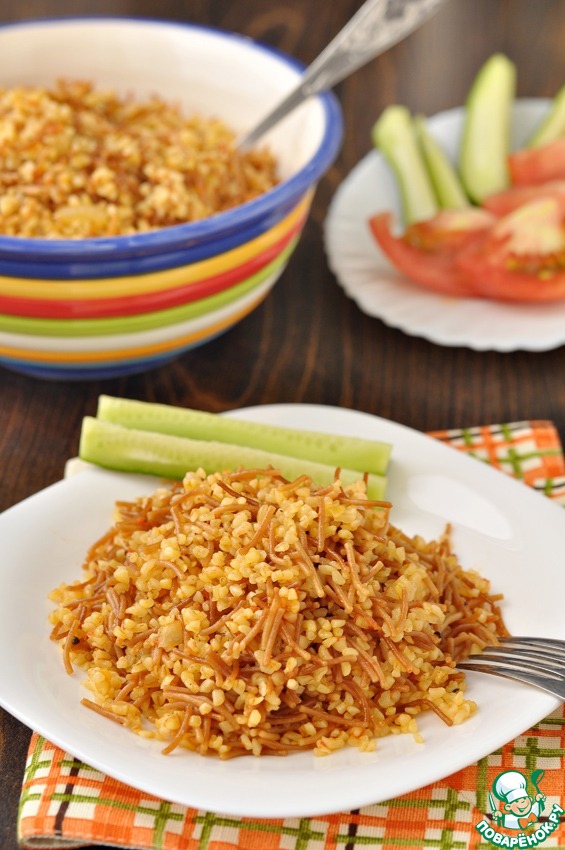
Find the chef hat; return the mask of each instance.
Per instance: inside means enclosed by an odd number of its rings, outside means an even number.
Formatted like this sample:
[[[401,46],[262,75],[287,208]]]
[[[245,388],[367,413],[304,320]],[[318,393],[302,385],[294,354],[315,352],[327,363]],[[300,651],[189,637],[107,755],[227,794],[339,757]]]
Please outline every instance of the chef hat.
[[[526,788],[527,782],[525,777],[517,771],[506,771],[498,776],[494,784],[493,789],[498,799],[511,803],[520,798],[529,797]]]

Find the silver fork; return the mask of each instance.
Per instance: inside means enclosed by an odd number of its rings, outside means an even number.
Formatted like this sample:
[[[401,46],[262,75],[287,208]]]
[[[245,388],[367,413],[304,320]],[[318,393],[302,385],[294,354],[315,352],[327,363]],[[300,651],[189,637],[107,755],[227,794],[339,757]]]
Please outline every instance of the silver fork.
[[[537,687],[565,701],[565,641],[532,637],[510,637],[501,639],[499,646],[486,647],[484,651],[457,663],[459,669],[487,673],[523,682]]]

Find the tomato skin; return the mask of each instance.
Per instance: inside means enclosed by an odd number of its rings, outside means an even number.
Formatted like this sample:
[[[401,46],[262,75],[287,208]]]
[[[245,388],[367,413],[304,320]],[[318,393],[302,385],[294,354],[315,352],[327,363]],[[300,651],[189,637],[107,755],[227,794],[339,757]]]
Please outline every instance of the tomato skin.
[[[483,211],[483,215],[475,217],[472,210],[475,227],[468,229],[451,229],[444,227],[449,217],[441,213],[429,221],[412,224],[403,236],[399,237],[394,236],[391,229],[393,218],[391,213],[386,212],[375,215],[369,221],[370,230],[381,249],[394,266],[411,280],[435,292],[457,296],[470,296],[475,294],[475,287],[465,271],[457,267],[456,258],[460,250],[475,239],[492,222],[493,217]]]
[[[548,195],[538,192],[535,199],[519,207],[508,215],[497,220],[495,224],[461,249],[456,258],[457,267],[474,280],[477,295],[504,301],[549,302],[565,298],[565,198]]]
[[[511,182],[515,186],[535,185],[557,180],[565,180],[565,138],[560,138],[546,144],[531,148],[525,148],[509,154],[507,161]]]
[[[443,211],[430,220],[410,225],[402,236],[396,237],[392,231],[392,213],[381,213],[370,219],[369,226],[376,241],[391,263],[411,280],[435,292],[462,297],[478,297],[508,302],[545,303],[565,299],[565,192],[562,187],[550,194],[540,188],[528,196],[534,199],[516,206],[508,215],[498,217],[485,210],[471,209],[464,214],[454,211]]]
[[[532,185],[514,186],[490,196],[483,200],[482,207],[499,217],[505,216],[524,205],[543,196],[555,197],[565,199],[565,180],[555,180],[544,184]]]
[[[508,269],[504,265],[494,263],[489,256],[488,236],[481,247],[479,243],[464,249],[457,259],[460,270],[472,277],[475,283],[475,295],[487,298],[509,302],[546,303],[565,299],[565,271],[556,272],[553,276],[541,278],[531,273]]]
[[[494,224],[495,216],[487,210],[475,207],[469,207],[462,210],[441,210],[433,218],[413,223],[406,229],[403,239],[410,244],[427,252],[435,252],[448,253],[456,251],[470,240],[480,231],[484,230]]]

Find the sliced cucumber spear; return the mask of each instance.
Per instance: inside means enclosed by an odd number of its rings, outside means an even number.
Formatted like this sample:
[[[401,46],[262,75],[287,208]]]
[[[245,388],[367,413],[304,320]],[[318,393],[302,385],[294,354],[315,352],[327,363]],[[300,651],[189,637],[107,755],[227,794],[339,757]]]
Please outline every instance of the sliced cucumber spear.
[[[405,225],[433,217],[439,210],[434,190],[419,146],[410,112],[407,108],[399,105],[390,105],[383,112],[373,127],[372,132],[373,145],[380,150],[395,174],[400,191],[402,211]]]
[[[459,168],[462,181],[471,199],[479,203],[489,195],[506,188],[509,182],[507,163],[510,129],[510,111],[515,96],[516,76],[516,66],[503,54],[494,54],[483,65],[475,78],[467,98],[462,139],[459,158]]]
[[[97,418],[130,428],[195,439],[224,442],[317,462],[333,467],[342,467],[380,474],[386,472],[391,450],[390,444],[381,441],[287,428],[261,423],[255,423],[186,408],[101,395],[98,402]]]
[[[537,147],[555,140],[565,135],[565,86],[563,86],[553,99],[548,113],[527,142],[527,147]]]
[[[208,474],[218,471],[234,470],[240,467],[265,469],[269,465],[277,469],[288,479],[293,480],[304,474],[310,476],[315,484],[324,485],[332,482],[336,467],[261,450],[207,440],[197,440],[128,428],[92,417],[84,417],[82,425],[78,456],[83,460],[114,470],[148,474],[181,480],[188,471],[202,468]],[[367,479],[367,494],[369,498],[380,500],[385,496],[386,477],[372,474]],[[342,468],[339,479],[345,485],[358,481],[361,476],[360,472]]]
[[[439,204],[442,209],[462,209],[469,206],[470,202],[455,168],[444,150],[439,143],[428,130],[426,119],[422,116],[415,116],[414,123],[417,139],[423,155],[425,164]]]

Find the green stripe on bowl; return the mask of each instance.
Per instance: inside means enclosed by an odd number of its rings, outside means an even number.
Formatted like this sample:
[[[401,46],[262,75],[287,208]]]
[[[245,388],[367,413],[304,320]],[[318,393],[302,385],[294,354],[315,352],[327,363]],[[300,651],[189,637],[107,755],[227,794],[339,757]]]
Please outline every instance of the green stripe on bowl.
[[[294,238],[276,258],[253,275],[237,284],[215,294],[183,305],[152,312],[126,316],[86,319],[51,319],[24,317],[0,314],[0,331],[36,336],[68,337],[113,335],[123,333],[130,333],[163,327],[201,316],[228,304],[256,288],[265,280],[287,262],[299,239],[300,233]]]

